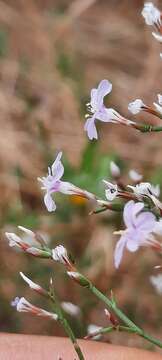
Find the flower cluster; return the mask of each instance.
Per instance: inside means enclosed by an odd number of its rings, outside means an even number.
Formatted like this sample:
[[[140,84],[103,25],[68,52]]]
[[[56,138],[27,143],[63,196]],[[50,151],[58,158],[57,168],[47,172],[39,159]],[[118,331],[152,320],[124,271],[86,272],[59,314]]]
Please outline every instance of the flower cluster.
[[[123,221],[126,229],[113,232],[121,236],[115,245],[114,258],[115,268],[119,268],[125,249],[133,253],[140,249],[140,247],[149,247],[162,253],[162,245],[158,237],[162,235],[162,204],[160,200],[160,188],[158,184],[154,185],[148,182],[144,182],[142,174],[133,169],[129,171],[128,176],[131,184],[127,185],[122,178],[122,172],[119,166],[112,160],[110,164],[110,169],[111,179],[103,179],[106,200],[99,198],[94,194],[84,189],[82,189],[69,182],[62,180],[64,173],[64,167],[62,161],[62,152],[59,152],[51,167],[48,167],[48,175],[37,179],[42,183],[42,189],[45,190],[44,199],[45,206],[49,212],[56,211],[56,204],[54,198],[54,194],[58,192],[67,195],[75,195],[88,200],[92,200],[92,203],[100,207],[95,213],[108,210],[123,211]],[[119,320],[115,317],[114,312],[127,326],[127,328],[149,340],[149,336],[145,336],[143,331],[117,309],[113,295],[110,300],[96,289],[88,279],[77,270],[66,248],[62,245],[58,245],[54,249],[50,249],[42,237],[38,234],[21,226],[17,227],[24,233],[21,237],[13,233],[6,232],[6,236],[9,241],[9,246],[18,248],[26,253],[37,257],[48,258],[63,265],[68,276],[80,285],[86,287],[102,300],[110,310],[110,313],[106,307],[105,312],[107,318],[112,325],[109,329],[119,329],[120,325]],[[120,124],[134,128],[142,132],[162,131],[162,126],[156,126],[137,123],[122,116],[115,109],[106,107],[104,103],[106,96],[112,92],[112,85],[110,81],[104,79],[99,83],[98,87],[91,90],[90,101],[87,105],[88,111],[84,128],[90,140],[98,139],[98,135],[96,125],[97,120],[103,122]],[[44,289],[29,278],[22,272],[19,272],[21,276],[31,289],[53,302],[55,311],[54,313],[49,312],[30,303],[23,297],[19,298],[17,297],[12,301],[12,305],[20,312],[25,312],[59,321],[64,327],[72,341],[76,351],[80,359],[84,360],[74,335],[68,323],[64,318],[63,313],[65,312],[73,316],[81,317],[81,311],[79,307],[70,302],[64,302],[63,300],[59,306],[52,281],[48,290]],[[142,14],[147,24],[154,27],[155,31],[151,34],[160,42],[162,42],[162,13],[150,2],[146,2],[142,11]],[[142,111],[152,114],[162,120],[162,95],[158,94],[158,103],[154,101],[153,106],[146,105],[140,98],[128,104],[128,110],[134,115]],[[162,275],[160,274],[149,279],[159,294],[162,294]],[[91,324],[88,328],[89,335],[85,338],[100,336],[104,329]],[[161,343],[153,339],[151,343],[158,344]]]

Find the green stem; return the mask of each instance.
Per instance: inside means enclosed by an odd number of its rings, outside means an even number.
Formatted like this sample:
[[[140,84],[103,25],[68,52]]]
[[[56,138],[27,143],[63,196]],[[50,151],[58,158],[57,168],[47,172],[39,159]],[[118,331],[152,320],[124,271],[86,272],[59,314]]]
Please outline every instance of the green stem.
[[[137,334],[155,345],[161,348],[162,348],[162,342],[154,338],[146,333],[126,316],[117,306],[116,303],[108,298],[103,294],[91,283],[90,284],[89,289],[95,296],[105,303],[108,309],[114,312],[117,316],[130,330],[130,332],[136,333]]]
[[[140,131],[145,133],[146,132],[161,132],[162,130],[162,126],[154,126],[146,124],[138,124],[136,122],[134,126],[133,124],[133,127]]]
[[[63,314],[62,310],[59,304],[55,294],[54,295],[54,291],[53,294],[48,293],[50,299],[55,306],[55,310],[58,316],[58,320],[63,327],[66,333],[70,339],[78,356],[79,360],[85,360],[82,352],[80,348],[76,338],[68,322],[65,318]]]

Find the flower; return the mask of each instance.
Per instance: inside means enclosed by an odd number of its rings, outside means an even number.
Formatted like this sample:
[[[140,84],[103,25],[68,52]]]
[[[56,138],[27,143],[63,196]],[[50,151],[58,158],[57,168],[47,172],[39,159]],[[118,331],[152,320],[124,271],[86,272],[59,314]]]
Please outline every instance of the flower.
[[[115,263],[115,267],[118,268],[120,264],[125,246],[130,252],[134,252],[138,250],[140,246],[148,245],[152,245],[157,242],[151,237],[149,240],[149,235],[153,230],[157,222],[155,215],[150,212],[141,212],[145,205],[141,202],[136,203],[133,201],[129,201],[124,208],[123,216],[124,222],[126,226],[126,230],[120,231],[121,237],[116,246],[114,256]]]
[[[146,107],[146,106],[141,99],[138,99],[134,100],[135,101],[129,103],[128,108],[128,109],[131,113],[135,115],[136,114],[138,113]]]
[[[54,249],[52,251],[52,256],[53,260],[54,260],[61,263],[65,265],[70,264],[70,261],[68,256],[67,251],[65,247],[61,245],[59,245]]]
[[[76,305],[72,304],[74,303],[68,302],[62,302],[61,305],[62,309],[67,313],[72,316],[79,316],[81,313],[80,308]]]
[[[138,181],[142,180],[143,176],[133,169],[129,171],[129,176],[131,179],[132,180],[135,182],[140,182]]]
[[[158,274],[157,276],[151,276],[150,279],[151,283],[155,288],[155,289],[159,295],[162,295],[162,274]]]
[[[20,312],[27,312],[32,314],[38,316],[48,317],[54,320],[56,320],[58,319],[58,315],[54,313],[51,313],[41,308],[37,307],[33,305],[29,302],[23,297],[19,298],[17,297],[11,302],[12,306],[16,307],[17,311]]]
[[[155,25],[159,26],[161,23],[161,14],[159,10],[154,6],[152,2],[146,2],[144,5],[144,7],[141,14],[144,18],[147,25]]]
[[[23,227],[19,226],[19,228],[29,235],[30,233],[30,237],[22,237],[22,238],[18,236],[14,233],[10,233],[6,232],[5,234],[7,238],[9,241],[9,246],[13,247],[15,246],[23,251],[30,254],[34,256],[50,258],[51,256],[50,250],[43,250],[42,248],[38,248],[40,247],[40,243],[38,242],[35,234],[30,230]]]
[[[42,189],[47,191],[46,192],[44,196],[44,202],[46,206],[48,211],[51,212],[56,210],[56,205],[53,199],[52,198],[51,194],[56,192],[60,192],[64,194],[71,195],[76,195],[81,196],[88,199],[95,199],[95,196],[87,191],[83,190],[68,182],[62,181],[60,180],[62,177],[64,173],[64,167],[61,161],[62,153],[63,152],[59,152],[52,166],[48,168],[48,174],[46,177],[38,178],[38,179],[43,185]]]
[[[84,128],[87,133],[90,140],[99,138],[98,137],[97,132],[95,124],[95,119],[106,122],[110,120],[107,116],[107,110],[103,103],[103,101],[104,97],[110,93],[112,89],[112,84],[107,80],[102,80],[99,84],[97,89],[95,88],[91,90],[91,98],[90,103],[87,104],[90,115],[88,114],[85,116],[88,117],[88,118],[85,124]]]
[[[110,164],[110,170],[112,177],[116,178],[120,177],[120,172],[121,174],[119,166],[113,161],[111,161]]]
[[[160,188],[159,184],[155,185],[153,185],[147,182],[142,182],[134,186],[128,185],[128,187],[132,189],[135,194],[136,194],[139,199],[141,199],[141,196],[147,196],[151,197],[152,195],[158,197],[160,194]]]
[[[162,114],[162,106],[159,105],[162,105],[162,95],[159,94],[157,95],[158,99],[158,103],[160,104],[158,104],[155,102],[153,103],[157,111],[161,116]]]
[[[103,181],[106,186],[105,194],[108,201],[113,201],[116,197],[118,193],[118,188],[117,184],[113,184],[105,180],[103,180]]]
[[[133,124],[133,122],[122,117],[118,112],[111,108],[106,108],[103,102],[105,96],[109,94],[111,92],[112,88],[112,84],[107,80],[103,80],[99,83],[98,88],[91,89],[91,98],[90,103],[87,104],[88,108],[88,114],[86,114],[86,118],[88,118],[84,126],[84,130],[86,131],[88,136],[90,140],[99,138],[98,137],[97,130],[96,128],[95,121],[97,119],[103,122],[110,122],[117,123],[119,122],[124,124],[127,125]]]

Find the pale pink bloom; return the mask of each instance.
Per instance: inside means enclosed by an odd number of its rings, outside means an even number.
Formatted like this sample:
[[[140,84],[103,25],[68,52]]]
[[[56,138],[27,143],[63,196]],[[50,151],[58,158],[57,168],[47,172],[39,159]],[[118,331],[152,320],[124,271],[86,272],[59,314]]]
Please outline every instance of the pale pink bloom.
[[[52,194],[58,192],[69,195],[73,195],[73,194],[84,197],[88,199],[95,199],[94,195],[84,190],[83,190],[68,182],[62,181],[61,179],[64,173],[64,167],[61,161],[62,153],[63,152],[59,152],[52,166],[48,168],[48,174],[46,177],[38,178],[38,180],[42,182],[43,186],[42,189],[46,191],[45,195],[44,196],[44,202],[46,206],[48,211],[51,212],[56,210],[56,206],[55,202],[52,197]]]
[[[110,93],[112,89],[112,84],[107,80],[103,80],[99,83],[98,88],[91,89],[91,98],[90,103],[87,104],[89,113],[86,116],[87,119],[84,128],[90,140],[95,139],[99,138],[98,137],[96,126],[96,120],[99,120],[103,122],[122,123],[128,125],[132,124],[134,123],[122,117],[118,112],[111,108],[106,108],[103,101],[104,101],[104,97]]]
[[[121,233],[121,237],[116,246],[114,255],[115,263],[115,267],[118,268],[120,264],[123,254],[124,249],[127,248],[130,252],[134,252],[138,250],[140,246],[150,246],[157,242],[153,238],[149,238],[149,236],[153,231],[157,223],[155,215],[150,212],[140,212],[144,209],[144,204],[140,202],[136,203],[133,201],[129,201],[124,208],[123,217],[126,228],[124,231],[118,232]]]

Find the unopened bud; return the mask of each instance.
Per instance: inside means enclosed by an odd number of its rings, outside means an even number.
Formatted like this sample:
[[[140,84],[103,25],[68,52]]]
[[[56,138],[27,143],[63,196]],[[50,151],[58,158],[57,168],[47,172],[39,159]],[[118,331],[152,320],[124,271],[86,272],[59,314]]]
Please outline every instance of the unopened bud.
[[[84,287],[90,287],[91,284],[90,281],[81,274],[78,272],[72,271],[68,271],[67,273],[70,278],[71,278],[80,285]]]

